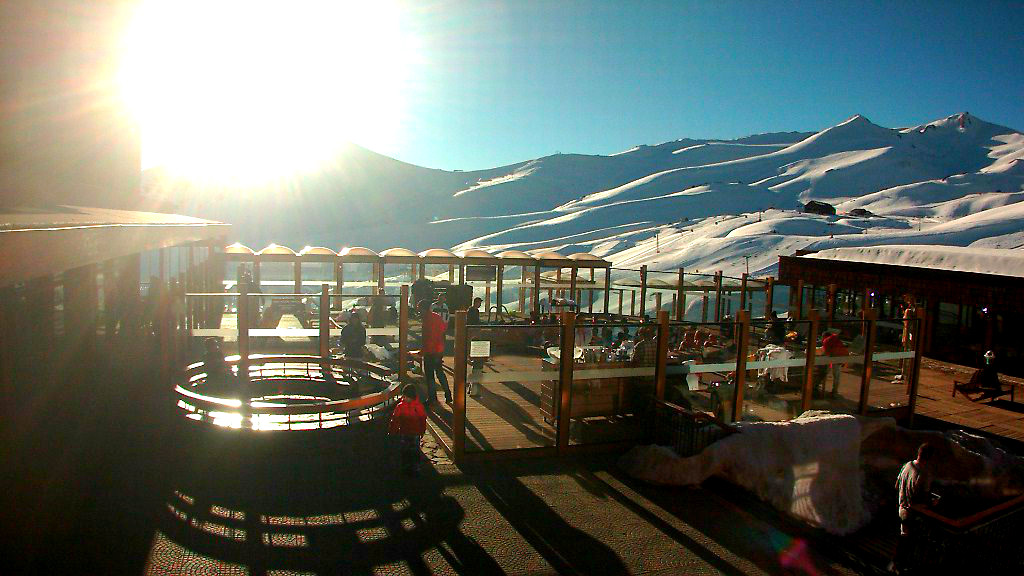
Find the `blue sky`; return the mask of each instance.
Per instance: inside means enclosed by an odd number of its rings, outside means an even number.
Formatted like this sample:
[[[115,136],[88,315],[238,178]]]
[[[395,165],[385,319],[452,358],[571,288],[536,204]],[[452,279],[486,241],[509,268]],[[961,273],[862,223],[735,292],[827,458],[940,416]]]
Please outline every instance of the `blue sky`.
[[[404,27],[417,37],[421,52],[406,94],[404,120],[393,141],[376,150],[408,162],[445,169],[475,169],[507,164],[560,151],[607,154],[643,143],[652,144],[684,137],[730,138],[769,131],[822,129],[856,113],[889,127],[921,123],[966,110],[991,122],[1024,130],[1024,4],[989,2],[784,3],[778,2],[533,2],[441,2],[405,5]]]

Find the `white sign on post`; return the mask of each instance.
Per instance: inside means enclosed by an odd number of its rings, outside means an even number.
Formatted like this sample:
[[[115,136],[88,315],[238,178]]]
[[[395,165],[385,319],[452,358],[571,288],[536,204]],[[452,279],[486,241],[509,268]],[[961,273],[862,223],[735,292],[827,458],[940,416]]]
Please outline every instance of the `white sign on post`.
[[[485,359],[490,357],[490,341],[481,340],[483,341],[474,340],[470,342],[469,355],[470,359]]]

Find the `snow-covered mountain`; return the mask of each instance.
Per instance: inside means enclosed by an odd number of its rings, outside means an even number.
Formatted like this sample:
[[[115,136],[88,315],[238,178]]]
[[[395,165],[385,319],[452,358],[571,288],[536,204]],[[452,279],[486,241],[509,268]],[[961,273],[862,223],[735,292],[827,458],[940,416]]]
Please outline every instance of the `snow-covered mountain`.
[[[441,246],[462,248],[587,250],[605,255],[619,266],[737,271],[770,272],[780,256],[802,248],[925,243],[1016,248],[1024,241],[1024,134],[963,113],[915,127],[892,129],[879,126],[859,115],[816,133],[763,134],[730,141],[685,139],[653,146],[638,146],[610,156],[559,154],[499,168],[468,172],[433,170],[406,164],[355,146],[348,147],[334,165],[315,175],[305,175],[266,189],[209,189],[174,181],[158,171],[145,174],[144,185],[150,195],[185,198],[178,210],[191,215],[230,221],[239,240],[258,247],[272,241],[297,247],[309,244],[423,248]],[[832,203],[840,214],[832,217],[801,213],[802,204],[810,200]]]

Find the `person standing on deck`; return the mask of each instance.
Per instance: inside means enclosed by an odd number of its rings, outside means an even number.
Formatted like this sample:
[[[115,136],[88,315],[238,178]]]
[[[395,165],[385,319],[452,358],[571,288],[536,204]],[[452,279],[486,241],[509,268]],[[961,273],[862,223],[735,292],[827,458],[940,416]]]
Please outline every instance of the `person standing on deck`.
[[[822,337],[822,347],[824,355],[828,357],[837,357],[850,355],[849,351],[843,343],[836,330],[830,330]],[[834,361],[831,364],[831,368],[833,380],[831,393],[833,397],[837,395],[839,388],[842,363]]]
[[[424,403],[428,406],[436,401],[435,380],[435,375],[445,393],[445,402],[451,404],[452,396],[443,367],[443,356],[445,348],[445,334],[447,326],[440,314],[431,310],[430,301],[422,300],[419,306],[422,318],[422,340],[423,372],[427,385],[427,395]]]
[[[393,411],[389,425],[389,434],[397,436],[400,444],[401,462],[403,472],[409,475],[418,475],[421,459],[420,442],[426,428],[426,416],[424,407],[417,397],[415,385],[409,384],[404,387],[401,400]]]
[[[912,543],[913,531],[910,525],[912,515],[911,504],[935,504],[930,493],[932,478],[932,463],[934,452],[933,446],[927,442],[919,446],[916,459],[904,464],[897,478],[896,485],[898,496],[898,511],[900,522],[900,536],[894,557],[889,566],[891,572],[897,572],[907,568],[907,559]]]

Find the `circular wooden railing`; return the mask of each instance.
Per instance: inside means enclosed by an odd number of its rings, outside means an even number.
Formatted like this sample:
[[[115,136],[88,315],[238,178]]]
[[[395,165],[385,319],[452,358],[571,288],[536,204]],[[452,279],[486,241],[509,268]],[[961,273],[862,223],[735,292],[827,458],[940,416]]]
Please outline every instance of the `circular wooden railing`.
[[[340,381],[354,381],[364,384],[368,383],[378,390],[372,393],[336,399],[324,396],[312,396],[296,393],[284,393],[242,400],[243,387],[236,374],[239,361],[239,356],[225,358],[225,362],[232,374],[213,391],[207,380],[206,366],[200,361],[185,368],[184,381],[174,387],[177,409],[188,419],[226,427],[259,430],[311,430],[337,427],[371,421],[387,414],[400,392],[401,385],[395,372],[381,365],[357,360],[306,355],[275,354],[271,355],[249,355],[249,380],[252,386],[258,386],[272,380],[281,381],[284,386],[299,386],[304,382],[334,383]]]

